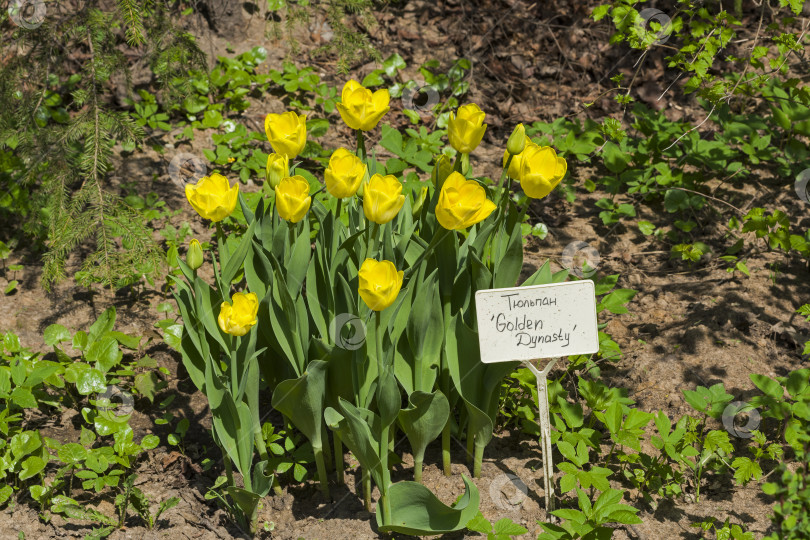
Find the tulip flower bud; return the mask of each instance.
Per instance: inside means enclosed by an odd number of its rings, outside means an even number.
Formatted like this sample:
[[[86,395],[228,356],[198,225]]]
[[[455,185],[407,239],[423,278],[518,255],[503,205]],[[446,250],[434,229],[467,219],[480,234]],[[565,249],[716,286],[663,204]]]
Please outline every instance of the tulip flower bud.
[[[268,156],[266,167],[266,181],[273,190],[277,187],[282,178],[289,176],[289,161],[286,155],[274,153]]]
[[[421,211],[425,201],[427,198],[428,190],[427,185],[421,189],[419,194],[416,198],[412,207],[412,215],[414,219],[417,219],[419,214]]]
[[[196,270],[202,265],[204,257],[202,247],[197,239],[192,239],[190,243],[186,258],[186,263],[192,270]]]
[[[441,154],[438,158],[431,173],[431,181],[436,188],[440,190],[445,180],[453,171],[453,165],[451,160],[446,154]]]
[[[507,144],[507,150],[511,155],[520,155],[525,147],[526,142],[525,129],[522,123],[519,123],[515,128],[509,138]]]
[[[461,171],[462,175],[466,177],[470,174],[471,168],[469,157],[469,154],[461,154]]]

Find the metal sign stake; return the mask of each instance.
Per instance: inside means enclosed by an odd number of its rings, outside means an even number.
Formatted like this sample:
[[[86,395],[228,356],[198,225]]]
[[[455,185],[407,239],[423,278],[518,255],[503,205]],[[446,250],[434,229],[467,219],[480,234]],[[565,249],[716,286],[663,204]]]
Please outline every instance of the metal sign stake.
[[[541,445],[544,475],[545,507],[547,514],[554,510],[554,494],[552,448],[550,429],[550,415],[548,398],[547,377],[550,371],[559,358],[555,358],[550,361],[542,371],[537,369],[530,361],[521,362],[535,374],[538,394],[538,405],[541,431]]]

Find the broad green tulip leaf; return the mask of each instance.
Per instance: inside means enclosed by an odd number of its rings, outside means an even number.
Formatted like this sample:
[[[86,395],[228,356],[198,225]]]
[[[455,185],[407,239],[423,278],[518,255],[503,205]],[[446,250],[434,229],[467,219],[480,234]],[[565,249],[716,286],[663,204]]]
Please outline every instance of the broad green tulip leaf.
[[[308,265],[306,273],[306,282],[305,293],[310,316],[319,334],[325,340],[329,340],[329,324],[326,320],[330,299],[325,292],[327,290],[331,291],[331,286],[327,286],[321,270],[320,257],[316,255],[312,263]]]
[[[509,237],[497,235],[499,240],[498,245],[496,263],[492,271],[493,277],[493,288],[497,288],[514,287],[517,283],[523,264],[523,253],[522,234],[520,225],[516,223],[518,215],[514,209],[510,213],[507,220],[506,231],[512,231]]]
[[[473,519],[478,512],[480,496],[476,487],[466,476],[462,475],[465,486],[465,492],[457,503],[451,507],[444,504],[425,486],[417,482],[403,481],[389,486],[388,493],[391,510],[390,522],[386,524],[381,523],[381,504],[377,508],[377,523],[380,531],[384,533],[393,532],[418,536],[443,534],[463,529],[469,521]]]
[[[252,483],[253,491],[261,497],[267,495],[272,487],[274,476],[272,473],[267,476],[266,471],[268,468],[268,460],[264,460],[255,464],[253,470],[253,481]]]
[[[444,339],[444,334],[442,320],[442,309],[437,289],[438,281],[438,271],[434,270],[427,279],[419,283],[413,303],[409,311],[406,333],[411,354],[405,358],[412,370],[412,379],[403,384],[409,393],[415,390],[426,392],[432,390],[437,376],[441,349]]]
[[[309,323],[309,315],[303,295],[299,295],[295,301],[297,321],[296,330],[295,334],[298,339],[298,345],[300,353],[300,359],[302,368],[306,365],[309,357],[308,351],[310,334]]]
[[[322,447],[322,436],[323,414],[326,398],[327,362],[319,360],[313,360],[307,366],[306,370],[302,376],[296,379],[285,380],[278,384],[273,393],[272,406],[290,419],[293,424],[306,436],[315,447]]]
[[[401,395],[394,374],[393,366],[385,365],[382,372],[379,376],[376,395],[377,401],[377,406],[379,413],[382,427],[388,427],[395,421],[400,410],[401,400]]]
[[[254,241],[252,252],[245,257],[244,264],[244,269],[245,277],[249,290],[255,293],[260,300],[266,296],[268,288],[272,285],[272,280],[273,276],[271,268],[265,268],[262,260],[255,252],[259,249]]]
[[[224,288],[227,289],[241,267],[252,245],[252,239],[257,221],[253,221],[248,228],[247,232],[242,236],[236,249],[228,258],[221,275],[221,282]]]
[[[473,291],[477,291],[492,288],[492,274],[485,264],[481,260],[478,256],[475,250],[471,250],[469,260],[470,264],[472,287]]]
[[[213,425],[220,443],[243,477],[246,489],[251,490],[250,479],[254,440],[252,415],[248,406],[242,401],[235,403],[227,393],[220,406],[217,410],[212,409]]]
[[[255,214],[248,205],[246,200],[241,191],[239,191],[237,199],[239,203],[242,213],[248,225],[252,224],[256,214],[262,214],[264,201],[263,199],[259,199]]]
[[[198,276],[194,283],[194,290],[195,308],[194,312],[196,316],[193,320],[201,321],[203,328],[198,330],[202,336],[206,336],[204,330],[217,341],[222,350],[228,350],[228,346],[222,332],[217,323],[217,318],[219,314],[223,300],[218,291],[212,288],[200,278]]]
[[[195,328],[193,323],[187,323],[183,325],[181,339],[181,345],[180,350],[183,363],[192,381],[200,391],[204,391],[205,383],[205,368],[207,355],[203,351],[202,345],[199,338],[205,339],[205,336],[200,336]],[[184,321],[192,321],[191,314],[191,302],[189,298],[191,292],[182,290],[174,296],[177,301],[179,309]]]
[[[529,286],[564,282],[568,275],[568,270],[564,269],[552,274],[549,261],[546,261],[539,269],[522,283],[521,286]]]
[[[284,268],[285,272],[285,278],[291,298],[297,298],[299,295],[303,286],[310,260],[311,246],[309,220],[302,220],[303,226],[296,238],[289,257],[285,262]]]
[[[356,457],[362,466],[370,472],[375,483],[378,487],[382,485],[382,471],[379,453],[379,441],[376,435],[380,433],[379,426],[379,419],[370,411],[356,407],[346,400],[339,399],[339,403],[342,414],[331,408],[327,408],[324,418],[329,427],[340,434],[342,440]]]
[[[454,280],[452,288],[452,308],[451,312],[455,314],[460,311],[466,313],[472,299],[473,292],[470,272],[466,269],[466,263],[462,263],[462,265]]]
[[[262,496],[249,490],[233,486],[228,486],[226,491],[234,501],[241,511],[246,517],[248,524],[252,524],[256,519],[257,515],[258,505],[261,500]]]
[[[400,411],[398,416],[400,424],[410,443],[415,457],[419,462],[423,459],[425,451],[429,443],[436,439],[441,433],[446,423],[450,413],[449,403],[446,397],[439,391],[428,393],[420,391],[415,391],[409,395],[409,407]]]
[[[492,435],[492,427],[496,420],[500,381],[517,367],[520,362],[506,362],[487,364],[481,362],[479,349],[478,334],[467,326],[460,318],[454,317],[449,328],[456,330],[448,333],[446,339],[446,348],[449,371],[456,389],[465,403],[473,431],[482,444],[488,443]]]
[[[334,408],[339,408],[338,398],[353,399],[353,384],[352,380],[355,375],[353,372],[353,362],[355,362],[355,354],[363,355],[365,350],[363,343],[358,343],[359,349],[353,349],[355,342],[348,340],[344,342],[344,346],[335,346],[330,348],[327,357],[327,403]],[[311,344],[310,351],[314,348]]]

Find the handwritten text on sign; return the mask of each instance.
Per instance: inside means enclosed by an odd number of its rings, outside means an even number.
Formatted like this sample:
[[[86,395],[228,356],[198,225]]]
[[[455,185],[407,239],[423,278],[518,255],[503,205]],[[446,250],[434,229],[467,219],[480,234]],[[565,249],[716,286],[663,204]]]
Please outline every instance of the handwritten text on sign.
[[[599,350],[594,284],[590,279],[572,282],[524,287],[482,290],[476,292],[476,303],[481,359],[485,363],[558,357],[594,353]]]

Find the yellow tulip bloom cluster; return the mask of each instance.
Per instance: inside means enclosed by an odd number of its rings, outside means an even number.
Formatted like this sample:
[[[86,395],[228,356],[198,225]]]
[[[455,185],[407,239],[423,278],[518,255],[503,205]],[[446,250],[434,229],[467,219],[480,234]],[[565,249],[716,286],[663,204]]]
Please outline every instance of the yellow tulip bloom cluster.
[[[509,176],[519,181],[522,188],[528,197],[538,199],[545,197],[557,186],[567,172],[567,163],[565,159],[557,155],[554,149],[548,146],[540,146],[526,138],[525,147],[521,153],[512,156],[508,171]],[[508,149],[504,154],[502,165],[506,166],[509,155]]]

